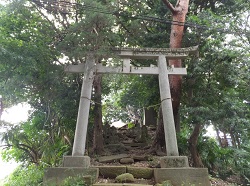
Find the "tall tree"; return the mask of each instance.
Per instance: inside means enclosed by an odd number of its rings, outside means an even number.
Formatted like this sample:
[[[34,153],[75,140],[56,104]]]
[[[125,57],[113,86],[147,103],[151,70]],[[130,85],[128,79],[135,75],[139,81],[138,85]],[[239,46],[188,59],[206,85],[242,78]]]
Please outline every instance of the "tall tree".
[[[36,6],[41,14],[46,10],[48,15],[43,14],[46,19],[51,21],[50,22],[56,29],[58,22],[60,26],[60,31],[58,31],[58,39],[56,46],[63,54],[69,57],[69,63],[73,64],[86,63],[85,58],[88,52],[93,52],[96,59],[96,63],[98,63],[110,53],[109,49],[116,44],[115,43],[114,34],[112,30],[113,22],[113,16],[105,13],[111,11],[111,7],[106,6],[107,2],[101,1],[91,1],[87,0],[71,1],[64,1],[52,2],[44,0],[45,1],[32,1]],[[94,121],[93,150],[98,154],[104,151],[103,147],[102,124],[101,92],[101,75],[97,75],[94,79],[94,111],[96,114]],[[50,19],[49,15],[54,16],[54,19]]]
[[[186,16],[188,12],[189,0],[178,0],[175,6],[167,0],[162,0],[162,1],[172,13],[172,21],[170,38],[170,42],[169,44],[170,48],[180,48],[182,45],[182,41],[184,33],[184,27]],[[171,76],[169,77],[172,101],[173,112],[175,124],[175,128],[177,132],[180,132],[180,122],[179,111],[181,96],[182,78],[183,77],[179,76],[174,75],[176,76]],[[152,144],[150,151],[158,153],[161,149],[161,148],[165,141],[164,136],[163,124],[162,115],[165,113],[159,112],[159,117],[156,135]],[[173,66],[172,65],[177,68],[182,67],[182,63],[181,59],[173,59],[175,60],[170,60],[168,61],[170,66]]]
[[[170,48],[180,48],[182,45],[182,41],[184,33],[184,27],[186,16],[188,12],[189,2],[189,0],[179,0],[177,1],[175,6],[172,4],[167,0],[162,0],[165,5],[169,8],[172,13],[172,22],[170,38],[170,42],[169,44]],[[172,101],[173,111],[176,129],[177,132],[180,132],[180,128],[179,109],[181,97],[181,88],[182,80],[181,76],[170,76],[170,84]],[[182,62],[179,58],[174,60],[169,60],[169,64],[170,66],[174,65],[174,67],[182,67]]]
[[[63,144],[64,137],[68,138],[71,130],[70,124],[73,120],[71,114],[65,110],[72,112],[76,112],[75,98],[76,92],[68,87],[72,85],[77,86],[73,77],[69,78],[65,78],[59,62],[57,59],[60,55],[53,46],[53,39],[55,32],[51,29],[47,21],[40,17],[31,7],[27,7],[25,2],[19,1],[1,9],[1,22],[0,27],[1,31],[0,35],[1,43],[0,56],[1,54],[0,67],[0,93],[6,106],[15,104],[24,101],[30,104],[33,109],[33,113],[26,123],[21,123],[15,127],[7,125],[9,129],[4,135],[4,139],[7,146],[6,152],[21,152],[24,154],[19,153],[20,157],[26,157],[19,159],[28,161],[27,154],[33,159],[29,162],[37,163],[44,162],[55,165],[58,161],[53,163],[47,158],[43,159],[42,155],[44,155],[47,148],[45,148],[46,144],[53,149],[50,153],[53,157],[52,152],[59,151],[58,146]],[[68,100],[65,100],[65,96],[72,97]]]

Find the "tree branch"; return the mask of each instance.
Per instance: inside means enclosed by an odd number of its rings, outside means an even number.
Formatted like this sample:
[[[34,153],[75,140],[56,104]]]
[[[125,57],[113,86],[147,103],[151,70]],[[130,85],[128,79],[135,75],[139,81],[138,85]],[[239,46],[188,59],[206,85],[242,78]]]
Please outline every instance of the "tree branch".
[[[177,12],[178,10],[167,0],[162,0],[162,1],[170,10],[173,14]],[[176,2],[179,3],[179,2],[180,1]]]
[[[37,152],[31,147],[27,145],[23,144],[11,145],[12,144],[8,144],[4,145],[0,145],[0,147],[6,148],[11,147],[15,147],[21,150],[22,150],[30,157],[31,161],[31,162],[36,163],[37,163],[38,157]]]

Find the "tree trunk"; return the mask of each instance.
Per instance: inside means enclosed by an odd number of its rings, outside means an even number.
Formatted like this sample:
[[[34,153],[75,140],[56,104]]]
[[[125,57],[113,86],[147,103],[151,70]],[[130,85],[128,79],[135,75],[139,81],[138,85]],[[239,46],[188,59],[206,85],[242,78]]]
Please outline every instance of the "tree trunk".
[[[1,121],[1,117],[3,112],[3,103],[1,95],[0,98],[0,119]]]
[[[222,142],[221,138],[219,134],[219,130],[216,126],[215,128],[217,137],[217,139],[219,143],[220,147],[222,147]]]
[[[152,107],[148,108],[145,108],[144,111],[144,122],[143,124],[147,126],[156,126],[157,124],[157,111]]]
[[[223,132],[222,146],[223,148],[228,147],[228,142],[226,134],[226,132]]]
[[[200,157],[197,147],[198,139],[200,132],[202,128],[202,125],[200,124],[196,124],[194,128],[193,132],[190,137],[188,143],[189,141],[189,148],[191,155],[192,161],[193,159],[193,167],[204,167],[204,166]]]
[[[230,130],[230,134],[232,145],[234,148],[237,148],[235,137],[232,130]]]
[[[101,95],[101,91],[102,93],[101,84],[102,77],[99,73],[99,75],[96,75],[94,81],[93,86],[94,84],[94,99],[95,103],[94,110],[94,125],[93,144],[93,152],[99,155],[103,154],[104,153],[103,136],[103,131],[102,118],[102,114]]]
[[[187,12],[188,12],[189,0],[178,0],[175,7],[167,0],[162,0],[163,3],[171,10],[173,18],[172,17],[173,22],[171,27],[170,44],[170,48],[180,48],[181,46],[184,30],[184,24]],[[180,121],[179,110],[181,95],[181,88],[182,80],[181,76],[177,76],[175,75],[169,77],[171,92],[173,112],[176,132],[180,132]],[[161,146],[161,143],[165,143],[165,139],[160,141],[158,138],[164,138],[164,128],[163,123],[162,118],[162,114],[160,114],[159,117],[159,121],[162,121],[162,122],[158,122],[158,124],[157,128],[161,129],[163,130],[157,130],[154,142],[152,145],[151,149],[154,148]],[[176,67],[181,67],[182,65],[182,61],[180,60],[169,60],[169,66],[173,65]]]
[[[170,48],[181,48],[182,40],[184,32],[184,25],[186,17],[186,15],[188,12],[189,0],[178,0],[175,6],[175,7],[167,0],[162,0],[165,5],[171,10],[172,14],[172,20],[173,20],[171,28],[170,43]],[[173,75],[169,77],[171,92],[173,111],[175,123],[176,131],[180,133],[180,127],[179,110],[181,95],[181,88],[182,80],[181,76]],[[174,60],[169,60],[169,66],[175,65],[173,66],[175,67],[182,67],[182,62],[179,58]]]
[[[237,144],[237,148],[240,148],[241,146],[240,137],[238,133],[236,133],[235,137]]]
[[[165,148],[165,142],[164,127],[163,122],[162,109],[161,107],[159,108],[157,124],[156,134],[154,138],[153,142],[150,149],[149,148],[149,153],[151,153],[159,155],[166,152],[163,152],[164,150],[167,151],[163,148]]]

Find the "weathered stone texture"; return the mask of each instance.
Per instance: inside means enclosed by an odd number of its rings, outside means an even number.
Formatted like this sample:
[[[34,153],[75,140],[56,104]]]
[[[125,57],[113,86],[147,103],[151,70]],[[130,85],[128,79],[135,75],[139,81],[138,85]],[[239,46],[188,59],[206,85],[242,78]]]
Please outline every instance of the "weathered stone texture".
[[[122,158],[121,160],[120,158],[120,163],[123,164],[130,164],[134,163],[134,159],[132,158]]]
[[[110,163],[120,160],[120,159],[129,157],[129,155],[125,154],[120,154],[118,155],[104,156],[101,157],[97,160],[101,163]]]
[[[90,157],[88,156],[64,156],[63,159],[63,167],[78,167],[89,168],[90,166]]]
[[[99,168],[99,176],[103,178],[115,178],[119,175],[126,173],[126,166],[97,166],[94,168]]]
[[[188,186],[192,185],[199,186],[209,186],[211,185],[208,177],[208,170],[205,168],[158,168],[160,169],[155,168],[154,171],[154,175],[156,183],[161,183],[166,180],[171,180],[171,183],[175,186]]]
[[[188,160],[189,159],[185,156],[164,156],[166,157],[161,157],[160,160],[160,164],[161,168],[174,168],[189,167]]]
[[[130,173],[136,178],[151,179],[153,176],[153,170],[152,168],[140,167],[129,167],[128,165],[127,169],[127,173]]]
[[[80,176],[82,177],[87,176],[89,175],[93,177],[93,182],[96,182],[98,178],[99,172],[97,168],[83,168],[79,167],[73,168],[62,167],[59,167],[55,168],[49,168],[45,170],[44,179],[43,183],[46,185],[60,186],[65,179],[71,177],[76,177]]]

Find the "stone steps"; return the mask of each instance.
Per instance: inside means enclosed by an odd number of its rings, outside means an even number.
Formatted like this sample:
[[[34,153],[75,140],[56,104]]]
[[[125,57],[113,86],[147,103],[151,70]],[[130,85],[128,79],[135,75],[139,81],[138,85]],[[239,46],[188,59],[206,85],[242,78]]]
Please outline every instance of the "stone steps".
[[[123,166],[96,166],[92,168],[98,168],[99,170],[99,177],[104,178],[109,178],[113,179],[117,177],[117,176],[125,173],[129,173],[133,175],[135,178],[144,179],[151,179],[153,178],[153,174],[154,170],[153,168],[141,167]]]
[[[93,184],[93,186],[154,186],[152,185],[141,184],[127,183],[95,183],[97,184]]]

